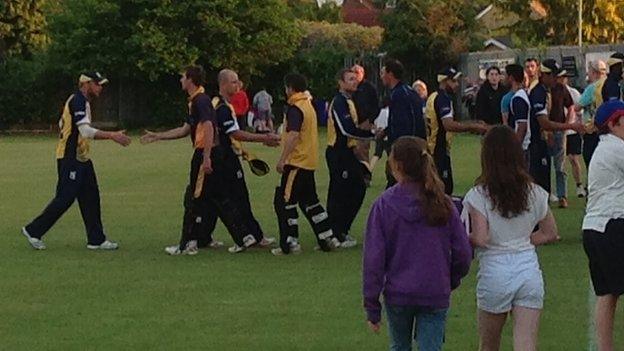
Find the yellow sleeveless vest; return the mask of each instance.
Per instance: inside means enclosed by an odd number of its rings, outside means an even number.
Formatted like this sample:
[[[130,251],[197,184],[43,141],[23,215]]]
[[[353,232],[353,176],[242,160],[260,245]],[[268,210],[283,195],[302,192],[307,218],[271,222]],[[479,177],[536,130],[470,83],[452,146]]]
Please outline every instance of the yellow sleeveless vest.
[[[315,170],[318,166],[318,140],[317,117],[314,109],[309,98],[303,93],[296,93],[287,100],[289,105],[295,106],[301,110],[303,114],[303,120],[298,141],[294,149],[287,159],[285,164],[308,170]],[[287,121],[284,121],[283,135],[287,134]]]

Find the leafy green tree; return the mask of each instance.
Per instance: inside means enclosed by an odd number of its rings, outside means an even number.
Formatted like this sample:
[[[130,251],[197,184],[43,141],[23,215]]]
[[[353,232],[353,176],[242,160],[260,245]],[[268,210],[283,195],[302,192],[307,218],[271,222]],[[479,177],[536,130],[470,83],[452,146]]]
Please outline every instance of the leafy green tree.
[[[0,3],[0,62],[10,54],[16,54],[25,57],[31,56],[33,50],[44,46],[47,42],[47,37],[44,32],[45,24],[45,17],[42,10],[46,2],[45,0],[2,0]]]
[[[423,78],[433,78],[436,71],[447,65],[457,63],[460,53],[478,48],[483,39],[481,28],[474,18],[481,8],[479,2],[464,0],[449,0],[444,2],[432,0],[403,0],[397,2],[395,9],[381,18],[385,26],[383,50],[390,56],[401,60],[405,66],[417,76]]]
[[[577,43],[578,33],[578,0],[523,1],[517,0],[502,0],[500,4],[504,9],[518,14],[520,21],[513,26],[514,36],[521,46],[552,45],[573,45]],[[605,0],[583,0],[583,39],[585,44],[600,44],[620,42],[624,40],[624,5],[621,1]],[[544,11],[544,16],[535,16],[537,6]]]
[[[292,10],[295,17],[300,20],[307,21],[316,21],[320,22],[323,21],[333,23],[337,23],[342,22],[340,11],[340,7],[333,1],[325,2],[319,6],[316,0],[286,0],[287,4]]]

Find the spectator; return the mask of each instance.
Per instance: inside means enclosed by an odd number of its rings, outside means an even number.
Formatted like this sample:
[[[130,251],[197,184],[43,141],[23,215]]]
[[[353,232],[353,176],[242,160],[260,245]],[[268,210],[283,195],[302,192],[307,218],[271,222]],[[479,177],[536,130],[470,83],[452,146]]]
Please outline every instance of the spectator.
[[[597,84],[606,78],[607,67],[605,62],[600,60],[589,62],[588,69],[588,73],[587,77],[590,84],[584,90],[578,102],[575,106],[576,113],[583,111],[582,115],[586,128],[586,133],[583,137],[583,157],[587,169],[589,169],[589,165],[594,152],[598,144],[599,137],[598,136],[597,130],[594,125],[594,115],[597,108],[596,104]]]
[[[231,99],[230,104],[234,107],[234,111],[238,121],[239,125],[242,131],[246,128],[247,124],[246,116],[250,108],[250,104],[249,99],[247,94],[244,90],[243,82],[239,80],[239,90]]]
[[[477,118],[484,121],[487,125],[493,125],[502,124],[501,107],[501,101],[503,97],[507,92],[507,89],[500,84],[500,68],[493,66],[486,69],[486,75],[487,79],[478,91],[476,99],[476,108]]]
[[[566,154],[572,170],[572,174],[576,185],[576,193],[577,197],[582,198],[586,196],[586,192],[581,179],[581,165],[582,143],[581,135],[572,130],[565,131],[566,137]],[[575,105],[579,102],[581,94],[578,90],[570,86],[568,77],[565,76],[560,78],[561,82],[567,89]],[[573,106],[566,109],[565,114],[570,117],[570,123],[582,123],[582,111],[577,112]]]
[[[566,134],[567,130],[557,130],[547,134],[547,140],[549,148],[549,153],[552,158],[552,163],[555,169],[556,191],[556,195],[560,208],[568,208],[567,193],[567,174],[565,170],[566,140]],[[556,82],[551,89],[550,110],[549,119],[554,122],[561,123],[573,123],[577,124],[581,122],[576,120],[576,114],[573,107],[574,103],[569,91],[561,81],[567,73],[565,70],[560,70],[557,74]]]
[[[468,273],[471,260],[471,252],[464,226],[451,199],[444,194],[444,186],[437,174],[433,160],[427,152],[425,140],[405,135],[394,142],[390,156],[391,167],[398,184],[389,189],[376,200],[369,215],[364,247],[363,274],[363,296],[369,326],[375,333],[380,330],[381,312],[380,294],[383,290],[392,350],[412,350],[413,337],[416,338],[419,350],[441,350],[444,338],[445,326],[451,291],[459,286],[462,278]]]
[[[525,61],[525,71],[527,80],[525,84],[527,88],[529,95],[533,88],[538,85],[539,81],[540,63],[538,59],[534,58],[527,58]]]
[[[254,127],[257,132],[265,133],[268,132],[273,132],[274,129],[273,124],[273,118],[272,109],[273,99],[271,95],[264,89],[263,89],[256,93],[253,99],[253,108],[255,112],[254,121]]]
[[[421,80],[416,80],[412,85],[412,87],[423,101],[427,100],[428,94],[428,89],[426,84]]]
[[[544,299],[544,284],[535,247],[558,239],[555,220],[548,206],[548,193],[532,182],[526,164],[520,142],[511,129],[505,126],[498,126],[491,129],[484,138],[481,158],[482,172],[474,187],[467,194],[464,200],[464,209],[469,215],[471,226],[470,241],[476,248],[476,255],[479,261],[479,268],[477,286],[478,328],[481,350],[499,350],[503,327],[510,312],[513,317],[513,350],[536,350],[540,317]],[[532,231],[539,224],[540,230]]]
[[[589,167],[588,184],[589,188],[586,214],[583,223],[583,247],[589,259],[589,268],[594,289],[597,299],[595,307],[595,325],[598,350],[614,350],[613,338],[614,320],[618,299],[624,292],[624,220],[624,119],[624,103],[618,100],[605,102],[597,111],[595,121],[601,135],[599,143]]]

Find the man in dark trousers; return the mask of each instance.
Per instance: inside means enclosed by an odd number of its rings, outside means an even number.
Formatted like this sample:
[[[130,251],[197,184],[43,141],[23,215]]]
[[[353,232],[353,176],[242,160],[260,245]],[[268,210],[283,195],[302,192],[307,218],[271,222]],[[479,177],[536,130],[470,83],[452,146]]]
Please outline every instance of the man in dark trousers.
[[[369,174],[365,165],[358,160],[356,153],[357,142],[361,140],[372,140],[375,136],[370,130],[362,129],[357,127],[358,114],[351,96],[357,89],[356,73],[348,69],[342,69],[337,76],[339,91],[332,101],[329,108],[329,118],[327,128],[327,138],[328,146],[326,150],[326,159],[330,175],[330,180],[327,199],[327,210],[332,226],[333,233],[341,243],[341,248],[349,248],[357,245],[357,241],[349,234],[351,226],[362,204],[366,193],[365,174]]]
[[[230,135],[243,133],[239,136],[247,141],[263,142],[267,144],[276,144],[270,134],[255,135],[240,131],[237,121],[229,116],[219,118],[213,107],[211,99],[204,91],[205,74],[202,66],[187,66],[180,80],[182,88],[189,96],[189,115],[185,123],[178,128],[158,133],[148,131],[141,139],[141,143],[149,143],[161,140],[179,139],[190,135],[194,150],[190,171],[189,184],[185,194],[183,223],[180,244],[165,248],[166,252],[171,255],[195,255],[198,251],[198,240],[204,233],[203,217],[207,206],[215,211],[230,233],[235,243],[230,252],[237,253],[257,243],[249,227],[245,216],[237,202],[236,189],[233,183],[227,158],[232,152]]]
[[[89,156],[89,144],[92,139],[109,139],[123,146],[128,146],[131,141],[122,131],[112,132],[101,131],[91,126],[91,114],[90,101],[99,96],[108,80],[99,73],[94,72],[82,74],[79,79],[79,89],[69,97],[65,104],[59,123],[60,131],[60,138],[56,151],[58,178],[55,197],[48,205],[40,215],[22,229],[22,233],[34,249],[41,250],[47,248],[41,239],[73,203],[77,198],[88,237],[87,248],[93,250],[113,250],[118,248],[118,244],[107,239],[104,233],[101,216],[99,189],[94,168]]]
[[[450,67],[438,73],[437,78],[439,85],[439,89],[430,95],[426,103],[425,113],[427,121],[427,139],[428,151],[433,157],[438,172],[445,185],[445,194],[452,195],[454,187],[450,150],[451,133],[462,133],[469,132],[483,134],[488,130],[487,126],[482,122],[469,122],[461,123],[455,120],[455,114],[451,95],[456,92],[459,86],[458,80],[462,73]]]
[[[377,133],[377,139],[383,139],[386,135],[388,139],[387,147],[390,148],[394,141],[403,136],[414,136],[426,139],[426,131],[425,122],[423,116],[423,110],[424,102],[410,86],[403,82],[405,71],[404,67],[398,60],[391,60],[386,61],[381,71],[381,79],[384,85],[390,90],[389,109],[388,125],[386,129]],[[388,163],[386,163],[387,188],[393,185],[397,182],[392,175]]]
[[[303,211],[306,218],[311,225],[320,249],[324,251],[329,251],[333,248],[340,246],[340,242],[334,237],[329,216],[318,199],[314,174],[318,166],[318,140],[317,117],[309,96],[306,92],[307,84],[305,77],[297,74],[288,74],[284,80],[288,106],[283,127],[282,152],[276,167],[278,173],[282,175],[279,187],[276,188],[274,203],[280,234],[280,247],[271,251],[275,256],[299,252],[301,248],[298,241],[298,207]]]
[[[380,112],[380,104],[377,90],[371,82],[365,79],[365,68],[356,64],[350,69],[355,73],[358,85],[356,91],[351,95],[358,115],[357,126],[363,129],[370,129]],[[367,163],[369,162],[370,144],[370,140],[357,140],[356,154],[359,160]],[[370,184],[371,179],[368,173],[365,177],[366,185]]]

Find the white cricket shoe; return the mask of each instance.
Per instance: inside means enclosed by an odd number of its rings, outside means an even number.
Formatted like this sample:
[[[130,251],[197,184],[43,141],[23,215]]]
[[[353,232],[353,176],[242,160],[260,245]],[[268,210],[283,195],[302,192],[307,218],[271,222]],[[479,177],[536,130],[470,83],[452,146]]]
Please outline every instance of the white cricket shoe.
[[[174,256],[181,255],[195,255],[199,252],[197,244],[197,241],[193,240],[188,242],[184,250],[180,250],[180,249],[179,245],[171,246],[165,248],[165,252],[170,255]]]
[[[212,240],[208,245],[209,248],[214,249],[218,249],[224,246],[224,243],[220,241],[214,240]]]
[[[27,238],[30,245],[36,250],[45,250],[46,246],[44,242],[40,239],[31,237],[27,231],[25,227],[24,226],[21,230],[22,234]]]
[[[341,243],[340,242],[340,247],[345,249],[350,248],[357,246],[357,240],[350,236],[351,235],[346,235],[345,239],[346,240]]]
[[[92,250],[117,250],[119,247],[118,243],[107,240],[105,241],[99,245],[93,245],[89,244],[87,245],[87,249]]]
[[[586,197],[587,195],[585,188],[581,185],[579,185],[578,187],[577,185],[576,191],[577,197],[582,198]]]
[[[291,244],[290,247],[290,254],[299,254],[302,252],[301,245],[297,243],[295,244]],[[281,248],[275,248],[271,250],[271,254],[273,254],[275,256],[281,256],[286,255],[282,250]]]
[[[276,243],[276,239],[273,237],[267,237],[265,236],[258,244],[257,242],[257,246],[263,248],[269,247],[275,244]]]
[[[549,202],[554,203],[559,202],[559,198],[555,195],[554,194],[550,194],[549,198]]]

